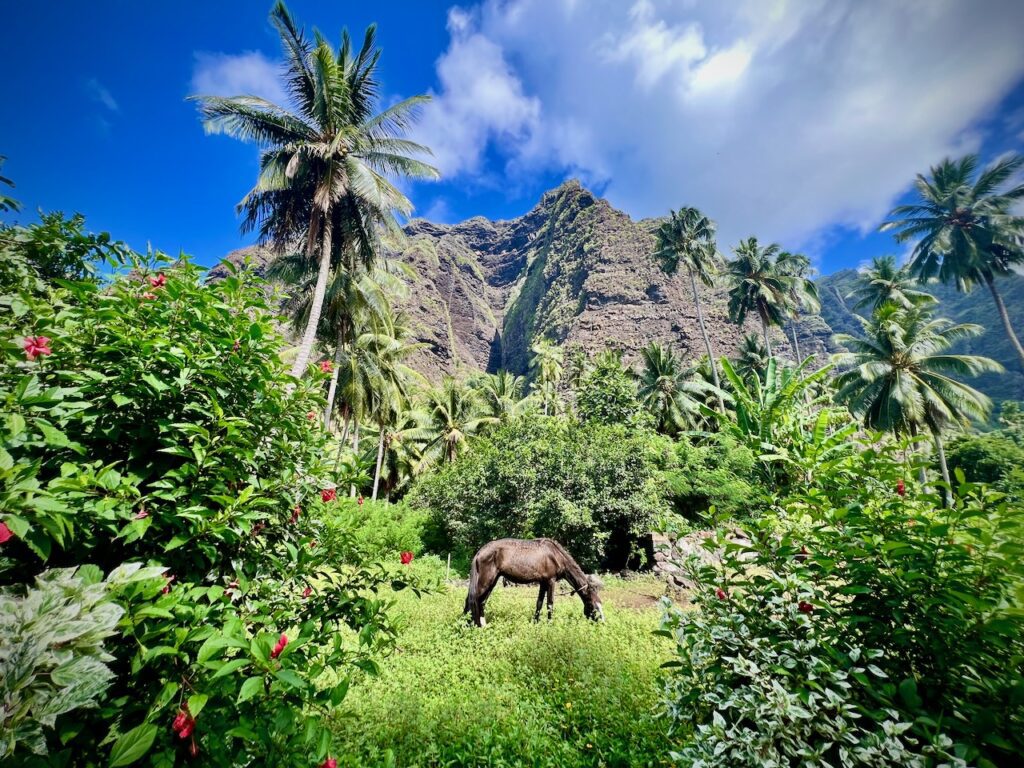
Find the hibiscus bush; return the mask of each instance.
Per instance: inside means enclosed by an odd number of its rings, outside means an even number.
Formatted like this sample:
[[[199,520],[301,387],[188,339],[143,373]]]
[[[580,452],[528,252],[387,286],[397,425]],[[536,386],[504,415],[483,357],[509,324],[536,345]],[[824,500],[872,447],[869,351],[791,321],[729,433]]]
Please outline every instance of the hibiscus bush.
[[[325,438],[319,424],[325,375],[314,371],[301,383],[288,375],[266,285],[245,271],[208,284],[197,266],[159,256],[147,260],[117,248],[131,270],[105,280],[55,278],[42,272],[25,242],[37,242],[30,229],[6,228],[0,235],[0,535],[0,582],[11,595],[27,595],[30,582],[50,569],[92,564],[100,574],[134,562],[154,570],[113,593],[122,614],[104,647],[115,675],[94,708],[70,712],[43,723],[45,764],[95,763],[168,765],[199,755],[210,765],[254,764],[307,766],[320,764],[332,753],[331,733],[321,725],[324,712],[344,699],[351,670],[372,667],[372,657],[394,639],[385,601],[375,595],[378,586],[395,583],[400,567],[368,562],[345,529],[331,527],[331,548],[320,546],[331,484],[323,462]],[[4,658],[12,635],[0,638]]]
[[[729,744],[750,743],[752,751],[772,728],[800,739],[768,738],[782,763],[798,754],[835,764],[1014,765],[1024,746],[1024,511],[995,491],[957,479],[952,507],[945,508],[939,495],[913,483],[914,468],[902,462],[903,446],[876,440],[829,466],[809,487],[783,502],[777,513],[745,526],[751,545],[722,540],[710,544],[723,550],[722,566],[696,571],[698,613],[673,614],[668,628],[677,639],[681,664],[668,688],[670,710],[679,721],[700,725],[691,754],[704,758]],[[916,757],[879,757],[875,748],[894,738]],[[811,723],[802,712],[833,713]],[[729,764],[769,764],[739,757]],[[846,726],[832,718],[842,712]]]

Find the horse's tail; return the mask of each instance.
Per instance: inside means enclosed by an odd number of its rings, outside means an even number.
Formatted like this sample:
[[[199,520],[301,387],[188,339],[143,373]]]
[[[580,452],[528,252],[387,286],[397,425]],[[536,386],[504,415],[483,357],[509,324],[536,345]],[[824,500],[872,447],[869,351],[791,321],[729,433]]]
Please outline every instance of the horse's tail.
[[[463,613],[471,613],[475,621],[477,612],[475,607],[477,598],[479,591],[479,583],[480,577],[478,559],[475,555],[472,560],[471,564],[467,594]]]

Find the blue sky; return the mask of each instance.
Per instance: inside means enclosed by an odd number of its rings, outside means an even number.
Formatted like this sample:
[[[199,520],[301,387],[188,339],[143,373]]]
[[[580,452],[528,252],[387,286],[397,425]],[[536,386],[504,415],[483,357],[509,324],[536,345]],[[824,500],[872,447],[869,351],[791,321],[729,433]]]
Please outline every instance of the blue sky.
[[[914,175],[945,155],[979,150],[986,159],[1021,149],[1024,136],[1024,3],[996,0],[968,3],[949,0],[885,3],[838,0],[687,2],[647,0],[487,0],[455,6],[449,2],[295,2],[289,4],[297,20],[337,41],[344,26],[357,35],[376,20],[383,52],[381,76],[389,99],[426,92],[434,95],[415,136],[433,148],[444,180],[408,188],[419,215],[449,223],[476,215],[507,219],[529,210],[544,191],[574,176],[638,219],[694,204],[719,222],[723,251],[749,233],[809,253],[825,274],[901,248],[873,231],[891,204],[905,194]],[[258,149],[223,136],[206,136],[186,96],[196,90],[274,94],[278,42],[266,18],[271,4],[250,1],[193,3],[57,2],[10,6],[0,33],[0,55],[6,83],[0,150],[26,209],[82,211],[93,229],[108,231],[139,249],[183,250],[207,265],[252,239],[239,234],[234,206],[255,179]]]

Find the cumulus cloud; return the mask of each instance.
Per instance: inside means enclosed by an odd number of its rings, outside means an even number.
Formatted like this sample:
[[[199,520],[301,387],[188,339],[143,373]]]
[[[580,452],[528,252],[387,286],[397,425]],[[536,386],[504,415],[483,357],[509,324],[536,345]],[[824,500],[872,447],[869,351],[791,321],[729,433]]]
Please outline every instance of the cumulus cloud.
[[[191,87],[193,93],[204,95],[230,96],[245,95],[256,95],[277,104],[287,104],[288,98],[280,80],[280,65],[257,51],[250,51],[239,54],[229,54],[217,52],[196,52]]]
[[[818,242],[830,227],[872,228],[915,175],[945,155],[976,149],[984,137],[974,128],[1024,75],[1024,51],[1018,31],[1024,27],[1024,4],[1011,0],[913,0],[897,4],[854,0],[747,0],[737,3],[597,0],[487,0],[470,10],[454,9],[449,16],[450,46],[436,63],[440,86],[425,114],[418,138],[433,147],[445,176],[471,178],[486,174],[492,152],[512,178],[541,170],[574,173],[602,187],[612,202],[635,216],[663,215],[669,207],[696,205],[719,222],[723,246],[751,233],[796,247]]]

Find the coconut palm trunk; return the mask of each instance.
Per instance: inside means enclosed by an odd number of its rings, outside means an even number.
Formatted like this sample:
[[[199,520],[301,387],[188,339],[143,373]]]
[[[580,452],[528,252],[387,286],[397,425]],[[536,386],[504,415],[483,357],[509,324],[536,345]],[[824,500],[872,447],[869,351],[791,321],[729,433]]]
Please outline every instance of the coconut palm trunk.
[[[344,335],[343,330],[339,328],[336,341],[336,347],[333,362],[333,367],[328,392],[324,418],[325,429],[330,429],[332,421],[332,417],[337,390],[337,387],[344,348]]]
[[[357,464],[359,461],[359,448],[360,444],[359,423],[358,418],[353,417],[352,435],[353,437],[353,450]],[[355,498],[357,489],[354,482],[350,487],[350,497]]]
[[[794,347],[794,351],[796,358],[795,362],[799,363],[802,359],[801,351],[800,350],[797,332],[797,325],[795,320],[791,320],[790,322]]]
[[[384,452],[385,440],[385,429],[382,425],[379,435],[377,455],[372,494],[372,500],[376,502],[381,472]]]
[[[1006,333],[1017,354],[1023,372],[1024,370],[1024,349],[1013,328],[1006,307],[1000,294],[995,284],[994,277],[989,273],[985,273],[985,281],[991,292]]]
[[[724,400],[721,394],[721,390],[717,367],[716,359],[712,347],[711,341],[706,329],[695,275],[692,269],[688,269],[698,322],[702,334],[709,360],[714,385],[718,393],[717,396],[719,404],[720,412],[724,414],[725,410]]]
[[[943,498],[946,507],[952,506],[951,491],[951,481],[943,442],[940,430],[933,430],[933,436],[942,478],[945,484],[950,487],[943,489]]]
[[[291,372],[292,377],[299,378],[304,374],[316,340],[316,334],[322,311],[329,276],[332,239],[331,227],[327,217],[328,225],[322,227],[321,252],[317,279],[314,290],[309,318]],[[307,252],[311,257],[318,232],[321,228],[320,224],[326,217],[319,211],[312,217],[308,237]]]

